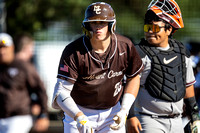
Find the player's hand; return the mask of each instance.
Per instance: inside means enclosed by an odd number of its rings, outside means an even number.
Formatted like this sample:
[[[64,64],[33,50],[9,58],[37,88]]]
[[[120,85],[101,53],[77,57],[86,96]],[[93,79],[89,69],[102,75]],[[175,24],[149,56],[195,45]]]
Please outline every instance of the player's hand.
[[[111,129],[116,130],[120,129],[121,127],[125,125],[127,117],[127,114],[125,110],[121,110],[114,116],[113,120],[116,122],[110,125],[110,127]]]
[[[93,133],[93,130],[90,122],[87,117],[88,116],[82,115],[78,117],[77,117],[76,121],[77,123],[77,127],[80,133]]]
[[[49,122],[50,123],[48,118],[38,118],[35,122],[34,127],[33,125],[33,130],[39,132],[47,131],[49,126]]]
[[[191,124],[191,133],[200,133],[200,120],[197,120],[195,121]]]
[[[141,130],[142,132],[142,127],[140,122],[137,117],[133,117],[127,120],[127,133],[140,133]]]

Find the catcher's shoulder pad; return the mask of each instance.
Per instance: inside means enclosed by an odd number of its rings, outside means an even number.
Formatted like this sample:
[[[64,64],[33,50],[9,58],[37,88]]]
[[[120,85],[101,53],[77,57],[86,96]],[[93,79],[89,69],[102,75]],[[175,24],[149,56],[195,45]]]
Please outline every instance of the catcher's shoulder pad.
[[[175,39],[171,39],[171,41],[173,41],[178,44],[180,48],[182,48],[185,54],[185,56],[189,58],[191,54],[189,50],[187,49],[183,43]]]
[[[140,43],[136,45],[135,46],[135,47],[141,58],[143,58],[147,55],[146,54],[141,48],[141,45],[143,45],[143,40],[144,42],[143,38]]]

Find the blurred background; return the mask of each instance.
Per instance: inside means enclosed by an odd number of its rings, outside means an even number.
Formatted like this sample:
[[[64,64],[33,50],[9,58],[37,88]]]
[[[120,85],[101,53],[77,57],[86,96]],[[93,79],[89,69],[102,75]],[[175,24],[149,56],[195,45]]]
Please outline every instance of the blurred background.
[[[49,111],[49,115],[51,120],[50,127],[48,132],[57,133],[62,132],[62,125],[61,121],[62,117],[62,113],[58,110],[52,109],[50,104],[53,93],[54,85],[56,81],[57,69],[59,61],[62,51],[67,44],[82,35],[81,24],[84,18],[84,13],[87,6],[94,2],[97,2],[97,0],[0,0],[0,32],[6,32],[13,36],[14,36],[22,32],[26,32],[31,33],[35,40],[34,62],[39,73],[46,86],[49,99],[48,101]],[[143,36],[143,20],[147,7],[151,0],[103,0],[112,6],[115,12],[116,16],[117,23],[116,32],[122,34],[131,38],[134,43],[137,44]],[[197,67],[199,62],[200,32],[200,0],[175,0],[179,5],[181,9],[185,28],[179,30],[174,34],[174,38],[183,42],[184,46],[185,44],[189,50],[195,49],[197,51],[194,56],[198,58],[195,68]],[[197,71],[198,74],[199,67]]]

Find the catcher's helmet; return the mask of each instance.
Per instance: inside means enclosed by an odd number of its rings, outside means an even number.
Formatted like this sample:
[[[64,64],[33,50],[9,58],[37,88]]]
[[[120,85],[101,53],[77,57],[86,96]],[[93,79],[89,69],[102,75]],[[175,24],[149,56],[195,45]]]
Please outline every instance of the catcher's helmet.
[[[181,11],[178,5],[175,1],[176,0],[152,0],[148,7],[148,10],[152,10],[158,17],[164,20],[170,24],[173,25],[171,26],[177,29],[182,28],[184,27]]]
[[[110,32],[113,33],[114,33],[116,25],[116,20],[114,11],[110,5],[104,2],[95,2],[97,3],[92,3],[92,4],[88,6],[85,12],[85,17],[82,23],[83,27],[83,31],[86,35],[87,34],[86,32],[90,31],[90,28],[88,22],[100,21],[109,22],[109,27],[108,27]]]

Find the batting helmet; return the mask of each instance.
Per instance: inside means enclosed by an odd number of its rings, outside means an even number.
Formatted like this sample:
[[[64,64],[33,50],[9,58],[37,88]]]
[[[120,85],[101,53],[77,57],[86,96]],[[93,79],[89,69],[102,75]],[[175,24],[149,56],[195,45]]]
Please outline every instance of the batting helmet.
[[[87,35],[88,33],[86,32],[90,31],[90,27],[88,22],[101,21],[107,22],[109,23],[108,28],[111,33],[114,33],[116,26],[116,20],[114,11],[110,5],[104,2],[95,2],[97,3],[92,3],[92,4],[88,6],[85,12],[85,17],[82,23],[83,27],[83,32]]]
[[[175,28],[177,29],[182,28],[184,27],[181,11],[178,5],[175,1],[176,0],[152,0],[148,7],[148,10],[152,10],[158,17],[164,20],[170,24]]]

